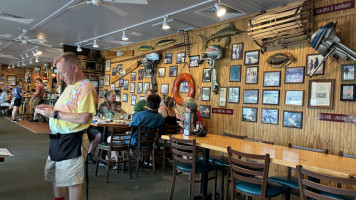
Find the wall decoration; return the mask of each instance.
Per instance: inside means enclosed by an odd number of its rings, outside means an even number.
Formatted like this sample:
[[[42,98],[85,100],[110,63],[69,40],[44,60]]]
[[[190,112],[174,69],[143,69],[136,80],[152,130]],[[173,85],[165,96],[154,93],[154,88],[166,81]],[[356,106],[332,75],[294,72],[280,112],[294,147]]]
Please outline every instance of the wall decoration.
[[[152,69],[150,67],[146,67],[145,69],[144,67],[144,78],[151,78],[152,74]]]
[[[112,76],[116,76],[117,72],[117,70],[116,72],[117,68],[112,68]]]
[[[168,94],[169,86],[168,84],[162,84],[161,87],[161,94]]]
[[[205,68],[203,69],[202,82],[211,82],[211,69],[209,68]]]
[[[136,73],[134,72],[132,72],[130,78],[131,81],[135,81],[136,79]]]
[[[106,72],[109,72],[111,68],[111,60],[106,60],[105,69]]]
[[[228,103],[239,103],[239,99],[240,87],[230,87],[229,90]]]
[[[99,91],[99,98],[103,98],[104,96],[104,91],[100,90],[102,91]]]
[[[255,67],[246,67],[246,72],[245,83],[248,84],[257,84],[258,82],[258,66],[253,66]]]
[[[129,82],[128,80],[124,80],[124,90],[128,90],[128,86]]]
[[[180,92],[183,93],[188,93],[189,89],[188,82],[184,81],[183,80],[180,84]]]
[[[105,86],[109,86],[110,84],[110,74],[105,74]]]
[[[138,48],[138,51],[149,51],[155,49],[151,46],[145,45],[141,46]]]
[[[135,93],[135,82],[131,82],[130,85],[130,93]]]
[[[241,80],[241,65],[234,65],[230,66],[230,77],[229,81],[232,82],[240,82]]]
[[[136,104],[136,100],[137,96],[133,94],[131,96],[131,105],[135,105]]]
[[[118,64],[117,67],[117,73],[123,72],[122,71],[122,64]]]
[[[201,112],[201,117],[204,118],[210,119],[211,107],[212,106],[207,106],[201,105],[199,108],[200,114]]]
[[[269,105],[278,105],[279,103],[279,98],[280,90],[263,90],[262,93],[262,100],[263,98],[262,104]]]
[[[356,84],[341,84],[340,95],[340,101],[355,101],[355,90]]]
[[[283,127],[300,128],[301,130],[302,126],[303,116],[303,112],[287,111],[283,111]]]
[[[224,107],[225,106],[226,106],[227,99],[226,101],[227,95],[227,89],[226,87],[222,87],[220,88],[219,89],[219,101],[218,106]]]
[[[305,91],[299,90],[286,90],[285,97],[285,105],[292,105],[299,106],[303,106],[304,92]]]
[[[244,104],[257,104],[258,102],[258,97],[259,91],[254,89],[250,90],[246,90],[245,88],[244,92],[244,96],[243,101]]]
[[[119,101],[120,103],[121,99],[121,89],[117,87],[113,88],[115,89],[116,97],[116,101]]]
[[[141,96],[140,95],[139,100],[144,100],[145,98],[145,96]]]
[[[238,44],[233,44],[232,47],[232,59],[234,60],[238,60],[242,59],[243,51],[243,43],[236,43]]]
[[[178,66],[170,66],[169,69],[169,77],[177,77],[178,71],[177,73],[178,69]]]
[[[279,110],[277,109],[272,109],[262,108],[261,121],[261,123],[267,124],[271,124],[278,125],[278,120],[279,122],[278,117],[279,115],[278,114]]]
[[[341,80],[344,81],[355,81],[355,64],[345,64],[341,66]]]
[[[179,52],[181,53],[177,53],[176,64],[184,63],[185,61],[185,52]]]
[[[123,94],[122,99],[123,102],[128,102],[128,94]]]
[[[268,72],[264,72],[264,76],[263,85],[265,87],[278,87],[280,86],[280,82],[281,72],[279,71],[268,71],[270,72],[266,71]]]
[[[165,77],[165,69],[167,68],[159,68],[158,71],[158,77]]]
[[[202,87],[202,90],[201,101],[210,101],[210,94],[211,88],[209,87]]]
[[[257,122],[257,108],[247,107],[243,107],[242,110],[242,121],[251,122]]]
[[[172,63],[172,59],[173,55],[172,53],[167,53],[169,54],[165,54],[164,59],[164,64],[171,64]]]
[[[164,46],[175,42],[177,40],[173,39],[163,39],[165,40],[161,40],[155,44],[157,45],[155,46]]]
[[[259,50],[255,50],[251,51],[247,51],[245,52],[245,56],[244,65],[258,65],[259,63]]]
[[[218,108],[212,108],[212,113],[218,114],[233,115],[233,109]]]
[[[144,70],[143,69],[139,69],[138,72],[138,80],[143,80],[144,74]]]
[[[149,82],[145,82],[144,85],[144,94],[145,94],[148,92],[146,91],[150,89],[150,83]]]
[[[143,93],[143,83],[141,82],[139,82],[137,86],[137,93],[139,94]]]
[[[316,68],[323,59],[323,56],[320,54],[309,54],[311,55],[307,55],[306,68],[306,75],[309,76],[311,72],[311,70]],[[324,73],[324,63],[322,63],[320,67],[317,70],[314,75],[323,75]]]
[[[119,79],[118,83],[119,81],[119,87],[123,87],[124,85],[124,80],[123,79]]]
[[[7,75],[7,82],[9,82],[10,86],[16,86],[16,76],[14,75]]]
[[[285,78],[285,82],[286,84],[295,83],[293,84],[300,83],[304,83],[304,67],[293,67],[289,68],[286,68]]]
[[[190,62],[189,67],[198,67],[199,66],[199,62],[200,56],[198,55],[194,56],[190,56]]]
[[[350,123],[356,124],[356,115],[348,115],[342,114],[324,113],[318,113],[318,120],[327,121],[337,122]]]
[[[281,68],[285,67],[289,65],[295,60],[294,56],[290,53],[289,52],[286,52],[282,53],[277,53],[270,56],[266,61],[266,63],[270,65],[273,68]]]
[[[115,87],[115,84],[111,84],[110,91],[114,91]]]
[[[104,87],[104,79],[100,79],[99,83],[99,87],[102,88]]]
[[[308,107],[310,108],[331,109],[333,108],[334,90],[334,84],[335,80],[333,79],[321,79],[317,80],[309,80],[309,88],[308,103]]]

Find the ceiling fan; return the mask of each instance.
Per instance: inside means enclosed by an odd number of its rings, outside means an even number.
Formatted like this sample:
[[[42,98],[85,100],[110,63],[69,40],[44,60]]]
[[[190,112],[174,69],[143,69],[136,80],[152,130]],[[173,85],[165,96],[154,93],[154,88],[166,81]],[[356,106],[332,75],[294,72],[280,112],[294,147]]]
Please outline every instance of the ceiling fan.
[[[92,4],[92,5],[99,6],[103,6],[108,9],[112,11],[121,16],[125,16],[129,15],[127,12],[111,4],[112,3],[121,3],[140,4],[147,4],[147,0],[90,0],[92,1],[87,1],[79,3],[68,8],[69,9],[75,9],[80,8],[84,6]]]

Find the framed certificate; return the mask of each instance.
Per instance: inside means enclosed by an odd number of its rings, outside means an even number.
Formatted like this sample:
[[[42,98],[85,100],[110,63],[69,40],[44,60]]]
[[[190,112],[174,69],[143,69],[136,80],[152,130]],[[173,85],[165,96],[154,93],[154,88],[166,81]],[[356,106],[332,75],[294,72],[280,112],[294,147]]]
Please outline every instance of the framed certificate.
[[[329,109],[333,109],[334,89],[335,79],[328,79],[320,80],[322,79],[319,80],[309,80],[309,86],[308,107],[310,108]]]

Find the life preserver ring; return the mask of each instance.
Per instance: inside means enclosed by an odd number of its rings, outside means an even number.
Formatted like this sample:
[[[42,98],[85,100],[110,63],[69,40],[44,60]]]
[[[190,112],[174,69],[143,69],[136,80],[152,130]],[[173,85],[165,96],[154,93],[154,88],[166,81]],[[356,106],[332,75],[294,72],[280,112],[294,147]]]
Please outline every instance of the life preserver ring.
[[[184,81],[188,82],[189,91],[188,92],[188,97],[190,97],[194,98],[195,92],[195,87],[194,82],[190,74],[186,73],[181,73],[183,74],[178,75],[174,82],[173,89],[172,94],[173,92],[173,97],[175,101],[178,105],[182,106],[183,100],[179,95],[179,86],[182,81]]]

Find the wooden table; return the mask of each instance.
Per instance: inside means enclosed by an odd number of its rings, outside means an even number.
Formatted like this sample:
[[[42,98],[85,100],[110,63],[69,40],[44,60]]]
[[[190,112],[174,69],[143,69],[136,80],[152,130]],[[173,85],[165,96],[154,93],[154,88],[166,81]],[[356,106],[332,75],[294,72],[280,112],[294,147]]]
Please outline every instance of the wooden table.
[[[100,127],[104,128],[103,129],[103,134],[102,141],[105,142],[108,136],[107,135],[107,127],[128,127],[129,125],[130,124],[122,123],[116,123],[110,122],[112,123],[91,123],[91,126]]]

